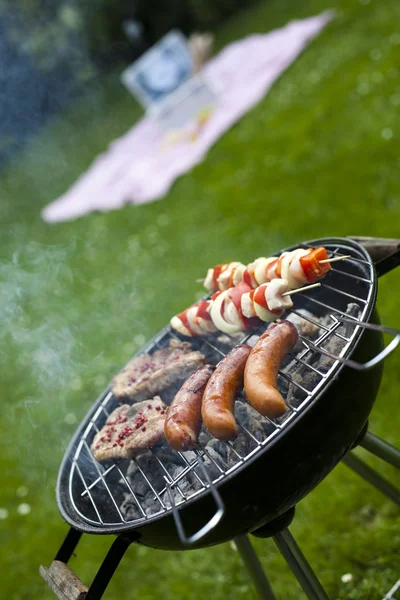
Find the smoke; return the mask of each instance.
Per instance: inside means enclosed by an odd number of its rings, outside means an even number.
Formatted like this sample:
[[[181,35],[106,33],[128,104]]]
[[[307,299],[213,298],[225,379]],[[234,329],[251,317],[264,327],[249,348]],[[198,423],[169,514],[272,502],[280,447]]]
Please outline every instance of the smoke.
[[[3,454],[9,452],[12,463],[18,457],[18,471],[22,472],[24,481],[40,481],[41,487],[54,486],[54,474],[58,468],[62,453],[75,428],[87,409],[87,404],[82,399],[82,374],[88,372],[88,366],[83,359],[84,353],[79,321],[78,301],[73,294],[75,283],[71,267],[76,250],[75,240],[71,240],[67,245],[44,245],[34,242],[30,242],[11,252],[8,259],[0,262],[0,344],[3,411],[2,415],[3,443]]]
[[[73,426],[79,422],[96,395],[104,389],[111,375],[120,369],[121,355],[129,357],[142,346],[146,338],[134,317],[138,310],[145,311],[145,306],[136,302],[136,288],[133,282],[135,275],[127,258],[129,270],[123,265],[119,271],[118,265],[106,276],[103,267],[93,276],[92,264],[86,270],[85,262],[91,263],[91,245],[87,241],[73,239],[66,245],[43,245],[36,242],[30,242],[13,251],[8,260],[0,261],[0,353],[2,357],[2,377],[3,387],[8,395],[7,403],[13,407],[6,415],[9,421],[21,421],[21,427],[30,431],[49,425],[56,431],[64,430],[66,441],[71,435]],[[128,323],[131,329],[121,329],[121,323]],[[118,299],[118,311],[114,310]]]
[[[45,246],[35,243],[30,243],[13,253],[10,261],[0,262],[0,346],[6,367],[5,378],[8,370],[10,376],[17,375],[18,389],[28,383],[34,386],[36,392],[63,387],[72,377],[78,367],[77,354],[78,343],[64,312],[60,309],[72,277],[71,269],[67,266],[67,260],[73,249],[73,244],[67,248],[59,246]]]

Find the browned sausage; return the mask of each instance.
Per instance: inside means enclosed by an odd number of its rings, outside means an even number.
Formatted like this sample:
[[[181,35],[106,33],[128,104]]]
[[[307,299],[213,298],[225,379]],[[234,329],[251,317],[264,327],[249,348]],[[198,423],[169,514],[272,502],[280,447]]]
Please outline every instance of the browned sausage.
[[[185,451],[192,447],[197,441],[201,425],[201,404],[204,390],[209,379],[215,368],[214,366],[208,365],[204,365],[195,371],[186,381],[175,396],[171,404],[168,409],[164,426],[164,432],[168,443],[173,449]]]
[[[265,416],[276,417],[285,413],[286,405],[277,388],[277,377],[280,366],[286,355],[296,344],[298,337],[298,332],[293,324],[285,320],[270,326],[254,345],[247,362],[244,374],[244,387],[247,398],[251,405],[260,413]]]
[[[250,346],[244,345],[239,345],[229,352],[226,356],[217,366],[215,371],[209,380],[204,393],[201,412],[204,423],[209,433],[218,439],[225,441],[234,437],[237,433],[237,427],[233,411],[234,407],[234,399],[239,387],[243,386],[243,375],[246,362],[251,350]]]

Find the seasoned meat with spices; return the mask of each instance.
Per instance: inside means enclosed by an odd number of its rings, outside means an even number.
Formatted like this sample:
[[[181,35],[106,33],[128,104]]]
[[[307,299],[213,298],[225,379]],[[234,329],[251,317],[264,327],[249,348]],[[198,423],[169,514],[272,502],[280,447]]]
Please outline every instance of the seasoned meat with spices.
[[[117,400],[122,402],[127,400],[138,401],[151,397],[174,384],[179,380],[185,380],[191,373],[204,364],[204,355],[197,351],[193,351],[190,343],[177,340],[171,340],[168,346],[149,354],[143,354],[132,359],[122,371],[113,378],[112,390]]]
[[[167,407],[157,395],[154,399],[142,401],[131,406],[126,404],[120,406],[111,413],[104,426],[95,436],[91,446],[91,452],[96,460],[103,461],[111,459],[130,458],[135,454],[145,449],[152,447],[164,439],[164,424]]]

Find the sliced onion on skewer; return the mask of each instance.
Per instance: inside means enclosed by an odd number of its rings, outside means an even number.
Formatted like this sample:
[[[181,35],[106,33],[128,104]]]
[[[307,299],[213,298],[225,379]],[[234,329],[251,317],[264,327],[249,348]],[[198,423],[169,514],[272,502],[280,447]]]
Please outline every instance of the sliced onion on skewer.
[[[194,334],[200,335],[204,333],[200,325],[200,323],[196,322],[195,318],[197,314],[198,307],[195,305],[189,308],[188,308],[186,312],[189,325]]]
[[[224,306],[223,311],[223,318],[230,324],[240,327],[241,331],[243,328],[243,324],[236,306],[228,294],[227,294],[225,298]]]
[[[210,313],[214,324],[217,328],[225,333],[230,334],[234,334],[239,332],[242,330],[242,326],[235,325],[227,322],[222,316],[224,309],[224,305],[229,289],[218,294],[215,298],[211,307]]]
[[[175,316],[170,320],[170,324],[171,328],[177,331],[183,335],[190,337],[193,335],[189,330],[183,323],[181,319],[177,316]]]
[[[273,262],[277,260],[277,257],[270,257],[268,258],[259,258],[254,261],[255,268],[254,269],[254,277],[258,285],[260,285],[267,282],[266,274],[266,270],[268,266]]]
[[[281,278],[287,281],[289,289],[295,289],[300,287],[307,282],[304,272],[299,261],[300,257],[309,253],[309,250],[300,249],[289,253],[283,257],[281,264]]]
[[[253,318],[257,316],[254,306],[254,303],[251,296],[252,296],[252,292],[247,292],[242,295],[241,300],[241,308],[243,315],[247,318]]]
[[[255,310],[256,314],[262,321],[267,322],[272,322],[276,320],[280,315],[283,311],[279,314],[274,313],[270,311],[264,307],[259,304],[255,302],[254,305]]]
[[[203,283],[204,286],[207,290],[212,291],[215,289],[214,284],[215,286],[214,279],[214,268],[209,268],[206,276]]]
[[[236,285],[233,280],[237,268],[241,269],[243,266],[243,271],[245,268],[245,266],[238,262],[232,262],[228,264],[227,268],[223,270],[219,276],[217,281],[218,285],[218,289],[222,290],[226,290]]]
[[[309,252],[309,250],[303,249],[299,249],[295,251],[295,255],[291,263],[290,268],[290,273],[293,278],[300,283],[295,287],[300,287],[307,283],[307,279],[303,269],[300,262],[300,258],[307,255]]]
[[[283,279],[275,279],[270,282],[266,287],[265,296],[268,307],[270,311],[279,310],[285,310],[290,309],[293,305],[290,295],[284,296],[282,295],[289,290],[289,286],[287,281]]]
[[[232,280],[233,286],[236,286],[240,284],[243,280],[243,274],[246,268],[245,264],[239,263],[238,264],[233,273]]]
[[[276,320],[283,312],[283,310],[278,310],[272,311],[268,305],[266,295],[266,291],[270,284],[269,282],[258,287],[253,293],[252,298],[256,314],[262,321],[267,322],[271,322]]]
[[[217,330],[217,329],[212,321],[209,311],[211,305],[211,301],[207,300],[201,300],[196,306],[197,309],[194,318],[194,322],[199,326],[203,333],[211,333]]]

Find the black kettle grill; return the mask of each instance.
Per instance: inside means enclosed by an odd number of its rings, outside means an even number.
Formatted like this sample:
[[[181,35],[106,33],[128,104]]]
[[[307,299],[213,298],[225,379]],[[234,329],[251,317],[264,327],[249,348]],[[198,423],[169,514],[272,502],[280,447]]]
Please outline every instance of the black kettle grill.
[[[61,600],[92,600],[100,598],[128,546],[134,542],[161,549],[176,550],[205,547],[234,539],[261,597],[272,600],[274,596],[248,538],[248,533],[261,537],[273,536],[309,598],[326,599],[325,593],[287,528],[293,517],[295,505],[317,485],[341,460],[400,504],[400,493],[349,451],[358,443],[400,469],[400,452],[367,431],[367,421],[380,385],[384,359],[400,342],[400,332],[380,325],[376,309],[377,279],[400,263],[400,244],[398,240],[323,238],[286,249],[325,246],[331,258],[348,257],[334,264],[317,289],[298,294],[291,313],[284,317],[297,319],[300,342],[287,358],[280,371],[278,385],[286,400],[288,409],[283,418],[271,419],[257,415],[257,434],[249,422],[237,415],[242,445],[226,442],[216,455],[213,446],[200,441],[194,452],[175,452],[165,446],[150,449],[147,464],[136,458],[103,466],[96,462],[89,451],[91,442],[117,404],[109,387],[93,405],[76,432],[64,456],[57,483],[57,503],[63,517],[71,527],[50,568],[41,567],[41,574]],[[118,534],[89,589],[76,576],[66,565],[83,533]],[[218,334],[194,339],[193,346],[204,353],[208,361],[217,363],[233,346],[261,334],[262,328],[239,340]],[[168,344],[177,334],[166,326],[141,352],[151,352]],[[395,336],[387,347],[383,348],[383,332]],[[261,473],[268,473],[269,486],[260,483]],[[133,464],[136,475],[134,482],[127,475]],[[128,498],[133,511],[123,510]]]

